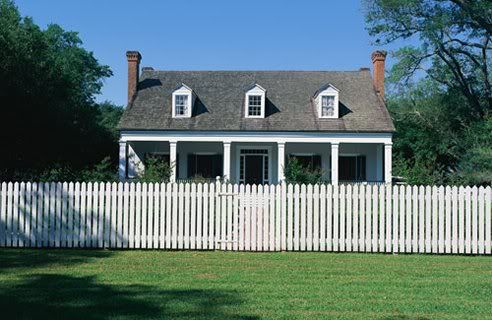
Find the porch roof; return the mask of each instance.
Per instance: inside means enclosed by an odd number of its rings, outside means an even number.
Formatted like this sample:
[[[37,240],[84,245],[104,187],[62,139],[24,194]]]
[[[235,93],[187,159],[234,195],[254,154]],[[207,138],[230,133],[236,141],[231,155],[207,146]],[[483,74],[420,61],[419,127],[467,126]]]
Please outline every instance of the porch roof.
[[[280,131],[327,132],[393,132],[394,128],[391,118],[384,104],[378,97],[373,86],[370,72],[366,70],[341,72],[315,71],[153,71],[145,70],[142,74],[135,100],[125,111],[119,125],[120,130],[182,130],[207,131],[211,130],[232,131]],[[339,89],[340,119],[319,119],[311,99],[317,90],[328,83],[332,84]],[[197,95],[192,118],[172,118],[172,91],[181,83],[186,83]],[[264,119],[244,118],[244,99],[246,90],[253,83],[257,83],[267,90],[266,103],[266,114]]]

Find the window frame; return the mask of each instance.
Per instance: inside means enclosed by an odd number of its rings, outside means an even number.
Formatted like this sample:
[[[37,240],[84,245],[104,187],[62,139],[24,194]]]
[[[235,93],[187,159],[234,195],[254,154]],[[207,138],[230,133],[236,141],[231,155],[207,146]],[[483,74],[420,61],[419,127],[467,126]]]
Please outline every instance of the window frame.
[[[265,118],[265,106],[266,94],[266,90],[260,86],[256,84],[253,87],[247,91],[245,95],[245,118]],[[250,115],[249,112],[249,102],[250,96],[260,96],[261,98],[260,111],[260,115]]]
[[[338,119],[339,117],[339,90],[332,85],[330,84],[329,84],[324,87],[318,92],[317,93],[315,99],[317,107],[318,115],[319,119]],[[322,110],[323,97],[330,97],[330,96],[334,97],[333,114],[334,115],[323,115]]]
[[[181,86],[172,93],[172,117],[175,118],[190,118],[192,115],[193,106],[194,102],[194,98],[195,96],[192,90],[187,86],[183,84]],[[182,115],[176,113],[176,106],[177,108],[176,101],[178,96],[187,96],[187,108],[186,113]]]
[[[192,179],[196,177],[196,173],[192,175],[191,176],[190,169],[190,157],[195,157],[196,161],[200,157],[221,157],[220,161],[217,161],[217,166],[218,174],[212,177],[206,177],[202,176],[203,178],[208,179],[214,179],[218,176],[222,177],[223,175],[223,154],[219,153],[211,152],[194,152],[192,153],[188,153],[187,158],[187,167],[186,165],[187,170],[186,175],[188,179]],[[198,160],[195,169],[198,169],[198,162],[199,164]]]
[[[339,157],[338,173],[339,177],[339,181],[346,182],[366,182],[367,180],[367,158],[366,154],[340,154]],[[345,168],[342,168],[341,159],[343,158],[354,158],[355,160],[355,179],[342,179],[342,176],[341,171]],[[361,164],[362,158],[364,163],[363,168],[364,175],[365,176],[360,179],[357,178],[361,176],[362,168]]]

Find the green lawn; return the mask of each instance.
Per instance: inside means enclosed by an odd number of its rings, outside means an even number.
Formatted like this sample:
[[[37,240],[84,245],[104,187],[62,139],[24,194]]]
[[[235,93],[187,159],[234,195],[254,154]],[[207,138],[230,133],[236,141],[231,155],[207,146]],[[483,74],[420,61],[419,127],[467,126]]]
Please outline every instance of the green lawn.
[[[308,253],[173,252],[158,251],[21,250],[0,249],[0,319],[34,318],[125,319],[161,318],[166,319],[422,319],[492,319],[492,257],[431,256],[403,255]]]

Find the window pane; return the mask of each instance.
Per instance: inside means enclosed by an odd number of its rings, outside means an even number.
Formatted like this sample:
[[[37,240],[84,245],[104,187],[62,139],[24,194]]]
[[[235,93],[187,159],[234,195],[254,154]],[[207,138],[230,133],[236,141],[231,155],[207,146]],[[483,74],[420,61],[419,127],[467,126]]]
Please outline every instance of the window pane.
[[[342,181],[363,181],[367,180],[366,175],[366,156],[344,156],[339,158],[339,179]]]
[[[188,108],[188,95],[176,95],[175,98],[175,114],[178,115],[186,115]]]
[[[251,116],[260,116],[261,114],[261,103],[262,97],[258,95],[251,95],[249,96],[248,97],[248,115]]]
[[[222,155],[202,155],[190,154],[188,157],[188,178],[198,177],[196,176],[213,179],[218,176],[222,176]]]
[[[322,96],[322,106],[321,108],[322,116],[333,116],[334,114],[334,108],[335,100],[335,96]]]

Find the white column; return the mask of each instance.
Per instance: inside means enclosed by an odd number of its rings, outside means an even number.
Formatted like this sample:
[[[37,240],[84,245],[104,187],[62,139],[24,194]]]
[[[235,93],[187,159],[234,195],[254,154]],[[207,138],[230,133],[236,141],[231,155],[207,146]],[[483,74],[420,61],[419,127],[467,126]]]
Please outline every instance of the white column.
[[[277,143],[278,147],[278,151],[277,155],[278,159],[278,183],[282,183],[285,179],[284,168],[285,170],[285,143],[283,142],[279,142]]]
[[[170,149],[170,163],[171,169],[170,182],[176,182],[177,174],[176,170],[177,166],[177,162],[176,160],[177,158],[176,153],[177,141],[169,141]]]
[[[392,182],[392,143],[386,143],[384,149],[385,169],[385,183],[391,184]]]
[[[230,180],[230,174],[231,150],[231,142],[223,142],[223,178],[226,182]]]
[[[334,184],[338,184],[339,158],[339,143],[331,143],[331,183]]]
[[[125,141],[120,141],[119,144],[119,165],[118,170],[119,180],[123,180],[127,178],[127,142]]]

